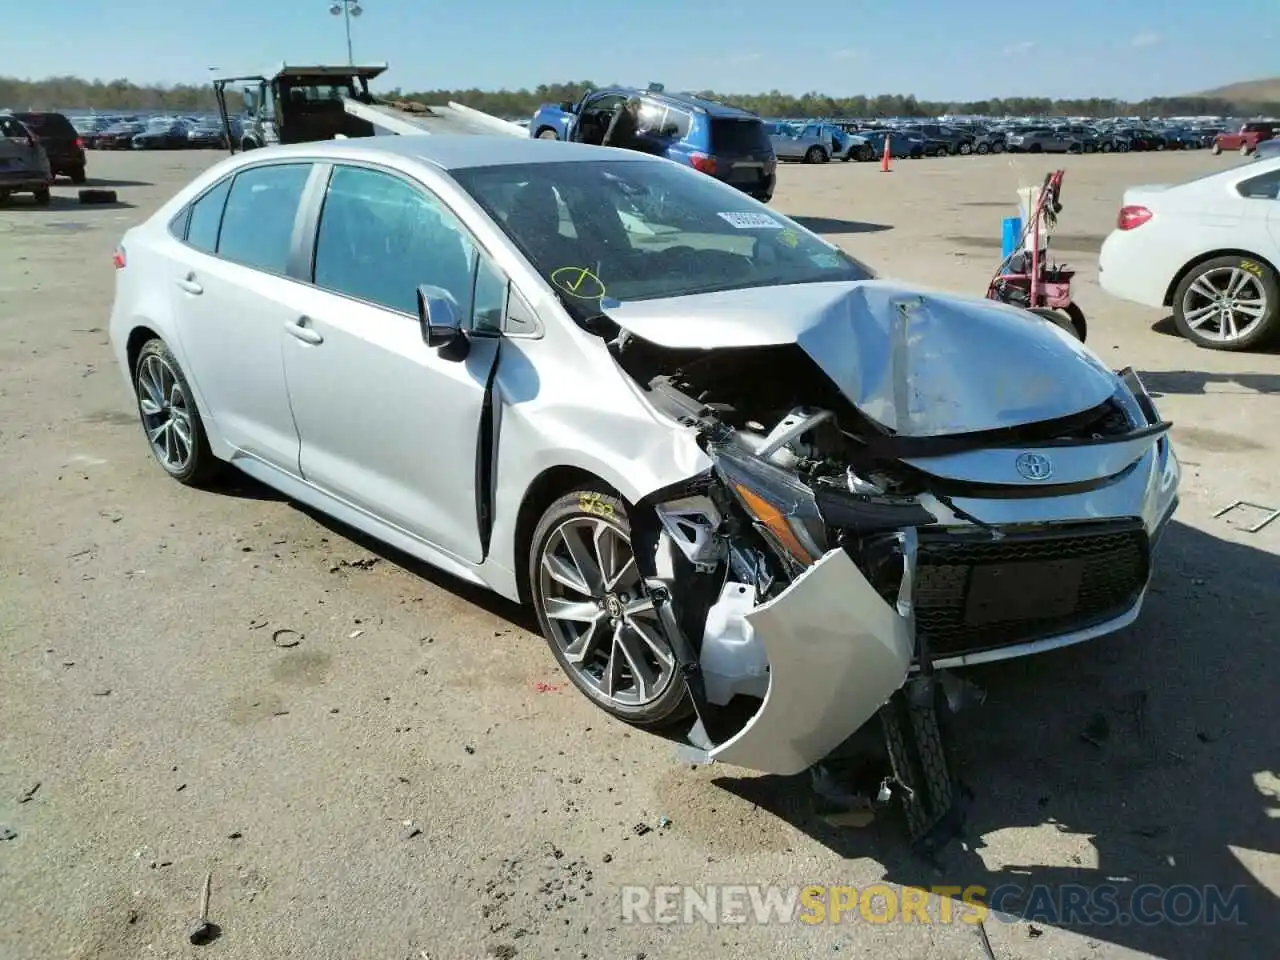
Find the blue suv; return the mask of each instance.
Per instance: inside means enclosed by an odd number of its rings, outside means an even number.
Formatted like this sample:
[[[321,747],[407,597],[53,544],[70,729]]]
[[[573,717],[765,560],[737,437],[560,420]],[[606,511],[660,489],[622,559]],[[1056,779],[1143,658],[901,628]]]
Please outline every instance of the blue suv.
[[[613,87],[589,91],[579,102],[540,106],[529,124],[530,137],[600,144],[616,107],[634,95],[642,100],[636,135],[644,150],[709,174],[767,204],[772,197],[776,180],[776,157],[768,133],[759,117],[740,109],[689,95],[665,93],[658,84],[645,89]]]

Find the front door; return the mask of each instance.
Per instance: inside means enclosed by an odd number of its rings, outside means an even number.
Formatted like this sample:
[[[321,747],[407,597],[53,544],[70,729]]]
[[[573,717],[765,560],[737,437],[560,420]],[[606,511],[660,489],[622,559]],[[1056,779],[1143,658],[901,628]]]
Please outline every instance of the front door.
[[[386,171],[340,164],[333,169],[317,229],[313,284],[296,301],[296,325],[284,345],[286,379],[301,443],[302,477],[322,490],[462,560],[478,564],[483,558],[476,491],[481,420],[488,381],[497,356],[498,340],[486,330],[474,330],[464,356],[426,346],[417,317],[416,289],[423,284],[441,288],[453,298],[463,319],[491,313],[490,299],[505,297],[505,279],[496,274],[456,216],[418,184]]]
[[[298,469],[298,440],[285,385],[281,350],[285,323],[295,313],[291,305],[302,285],[285,277],[300,198],[312,168],[310,162],[253,166],[215,185],[193,204],[183,240],[170,263],[170,297],[179,320],[178,335],[190,364],[206,415],[214,418],[223,438],[239,449],[295,475]]]

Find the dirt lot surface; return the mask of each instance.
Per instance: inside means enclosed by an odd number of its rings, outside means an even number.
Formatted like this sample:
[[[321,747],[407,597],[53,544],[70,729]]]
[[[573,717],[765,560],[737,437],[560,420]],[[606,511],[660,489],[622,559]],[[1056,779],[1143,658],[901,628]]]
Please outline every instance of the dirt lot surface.
[[[51,209],[0,209],[0,807],[0,955],[3,959],[172,957],[279,958],[641,958],[841,956],[888,958],[1272,957],[1280,938],[1280,709],[1273,643],[1280,614],[1280,523],[1250,535],[1211,515],[1238,498],[1280,506],[1280,355],[1227,355],[1197,349],[1171,335],[1159,313],[1112,301],[1096,285],[1096,254],[1128,184],[1174,180],[1239,160],[1200,153],[1068,157],[1059,252],[1081,268],[1078,297],[1091,321],[1091,343],[1107,362],[1137,367],[1171,420],[1185,469],[1182,511],[1166,538],[1148,607],[1132,630],[1080,647],[972,672],[989,699],[958,719],[962,774],[974,791],[968,842],[948,849],[938,870],[911,860],[892,825],[835,829],[816,816],[807,778],[768,778],[677,762],[670,744],[612,722],[566,685],[523,613],[377,548],[249,483],[224,494],[196,493],[166,479],[151,459],[106,341],[115,241],[215,156],[203,153],[91,154],[90,175],[119,190],[120,207],[79,207],[63,185]],[[985,921],[990,953],[972,923],[868,922],[851,913],[840,924],[643,926],[620,922],[622,884],[872,884],[891,885],[1021,886],[1005,910],[1031,909],[1032,887],[1113,884],[1123,899],[1139,884],[1241,887],[1243,925]],[[980,293],[998,257],[999,231],[1020,183],[1038,181],[1050,161],[978,157],[902,162],[887,176],[873,164],[783,168],[775,204],[887,272],[936,287]],[[222,936],[202,949],[186,943],[206,869],[213,871],[211,916]],[[272,643],[279,629],[297,631],[296,647]]]

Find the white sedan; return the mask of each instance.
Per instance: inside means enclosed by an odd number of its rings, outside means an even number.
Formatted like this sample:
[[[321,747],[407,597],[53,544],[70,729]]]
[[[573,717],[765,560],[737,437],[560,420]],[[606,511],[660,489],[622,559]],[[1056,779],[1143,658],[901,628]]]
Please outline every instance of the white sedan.
[[[1135,187],[1125,191],[1116,226],[1103,245],[1099,265],[1101,286],[1114,296],[1153,307],[1171,307],[1179,332],[1196,344],[1213,349],[1237,351],[1258,348],[1280,332],[1280,158],[1242,165],[1177,185],[1151,185]]]

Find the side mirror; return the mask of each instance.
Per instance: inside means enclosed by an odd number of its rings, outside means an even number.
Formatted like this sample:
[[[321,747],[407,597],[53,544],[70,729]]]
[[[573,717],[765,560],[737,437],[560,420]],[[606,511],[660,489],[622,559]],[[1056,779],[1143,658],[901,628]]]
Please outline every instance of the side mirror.
[[[423,339],[427,346],[434,348],[445,347],[462,337],[462,326],[457,307],[452,297],[442,288],[428,285],[420,285],[417,289],[417,299],[419,319]]]

